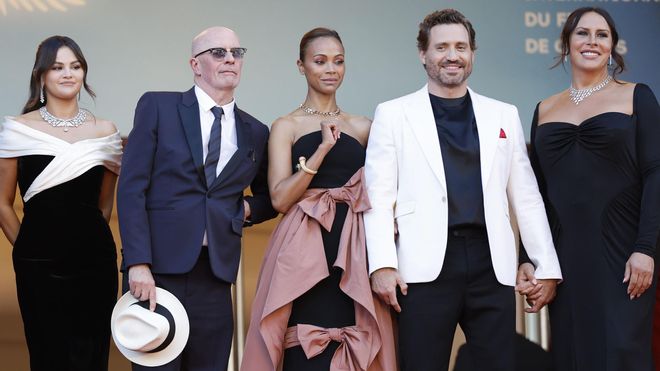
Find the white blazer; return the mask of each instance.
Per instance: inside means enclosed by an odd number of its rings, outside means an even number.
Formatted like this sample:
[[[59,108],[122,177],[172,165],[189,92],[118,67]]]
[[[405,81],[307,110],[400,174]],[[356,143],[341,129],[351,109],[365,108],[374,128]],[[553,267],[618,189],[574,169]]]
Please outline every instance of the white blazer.
[[[381,104],[377,107],[368,142],[365,169],[366,186],[372,207],[364,216],[370,273],[385,267],[396,268],[407,283],[435,281],[441,271],[446,251],[448,228],[447,189],[440,146],[427,85],[418,91]],[[468,88],[478,128],[485,218],[494,271],[499,282],[514,287],[518,263],[515,237],[511,226],[509,212],[510,206],[516,216],[522,240],[529,256],[536,267],[536,277],[562,279],[561,272],[542,200],[533,171],[530,165],[521,124],[516,107],[478,94]],[[394,223],[398,225],[398,235],[395,239]]]

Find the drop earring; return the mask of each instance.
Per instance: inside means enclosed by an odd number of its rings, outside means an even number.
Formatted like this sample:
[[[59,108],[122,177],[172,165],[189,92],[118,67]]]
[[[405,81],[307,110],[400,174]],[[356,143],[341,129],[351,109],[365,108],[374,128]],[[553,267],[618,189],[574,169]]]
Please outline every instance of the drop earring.
[[[610,53],[609,59],[608,66],[612,66],[612,56]]]
[[[45,101],[44,91],[44,87],[42,86],[40,90],[40,96],[39,100],[42,105]]]
[[[566,53],[563,58],[564,63],[568,63],[568,56]]]

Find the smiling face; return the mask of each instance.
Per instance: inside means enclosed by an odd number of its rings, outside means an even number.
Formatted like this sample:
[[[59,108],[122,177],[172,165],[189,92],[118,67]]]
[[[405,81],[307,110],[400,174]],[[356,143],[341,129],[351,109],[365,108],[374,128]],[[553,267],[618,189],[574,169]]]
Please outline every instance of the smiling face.
[[[304,59],[297,62],[298,66],[300,72],[305,75],[309,88],[317,91],[323,94],[334,94],[343,81],[345,71],[344,58],[344,48],[340,41],[333,37],[319,37],[309,42],[304,53]]]
[[[611,31],[606,20],[600,15],[594,12],[588,12],[581,17],[577,25],[571,34],[569,40],[570,59],[572,68],[588,71],[592,71],[606,69],[613,43]]]
[[[241,71],[243,63],[243,58],[235,58],[230,52],[226,53],[224,57],[218,58],[208,51],[197,56],[194,56],[210,48],[223,48],[228,49],[241,47],[238,37],[232,30],[222,27],[214,27],[204,31],[193,40],[192,55],[190,62],[191,67],[194,73],[194,79],[196,84],[206,92],[212,96],[219,94],[227,94],[232,95],[240,80]]]
[[[467,89],[467,80],[471,73],[474,59],[474,53],[470,46],[470,38],[467,29],[461,24],[441,24],[431,27],[428,46],[426,50],[421,50],[419,54],[420,59],[425,66],[427,72],[430,88],[447,89]]]
[[[67,47],[62,47],[58,49],[55,61],[48,71],[43,74],[42,82],[45,90],[46,98],[49,99],[55,98],[64,100],[73,99],[77,96],[80,91],[85,76],[85,72],[80,62],[71,49]]]

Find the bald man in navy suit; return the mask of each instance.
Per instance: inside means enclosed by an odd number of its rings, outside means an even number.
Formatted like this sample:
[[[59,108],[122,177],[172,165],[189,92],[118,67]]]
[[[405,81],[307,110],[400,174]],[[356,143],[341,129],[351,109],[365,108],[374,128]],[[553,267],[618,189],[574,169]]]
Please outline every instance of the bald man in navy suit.
[[[236,279],[241,252],[241,238],[244,225],[261,222],[275,216],[268,194],[267,177],[267,151],[268,127],[236,106],[234,91],[239,84],[245,51],[234,31],[223,27],[214,27],[203,31],[193,39],[190,63],[194,76],[195,86],[186,92],[149,92],[143,95],[137,105],[133,129],[127,142],[118,189],[118,209],[123,251],[124,289],[142,301],[150,300],[150,308],[155,308],[156,286],[164,288],[177,296],[186,309],[190,320],[190,338],[182,354],[170,363],[150,370],[227,370],[233,332],[231,285]],[[243,192],[249,186],[254,196],[244,197]],[[133,370],[147,369],[134,363]]]

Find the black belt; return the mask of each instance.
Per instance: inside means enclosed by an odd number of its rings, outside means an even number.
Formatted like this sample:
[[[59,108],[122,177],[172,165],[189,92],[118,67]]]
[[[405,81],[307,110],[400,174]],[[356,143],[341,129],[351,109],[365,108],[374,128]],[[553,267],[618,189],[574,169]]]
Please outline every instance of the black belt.
[[[485,227],[481,226],[475,226],[469,225],[467,226],[450,227],[448,233],[449,236],[460,237],[480,237],[486,235],[487,231]]]

